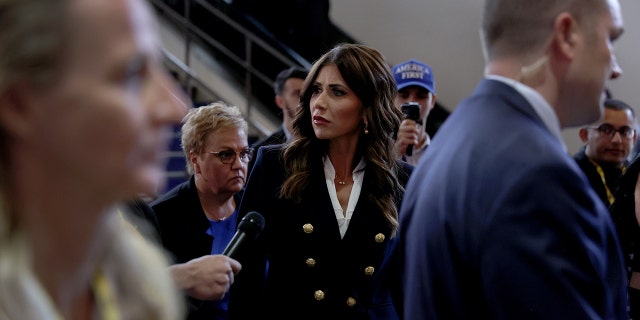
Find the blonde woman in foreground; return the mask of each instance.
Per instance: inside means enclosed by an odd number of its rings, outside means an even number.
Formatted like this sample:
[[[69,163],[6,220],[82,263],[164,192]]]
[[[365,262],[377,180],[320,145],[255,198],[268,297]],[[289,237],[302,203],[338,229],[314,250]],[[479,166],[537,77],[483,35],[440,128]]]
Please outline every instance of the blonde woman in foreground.
[[[179,295],[172,282],[163,255],[125,224],[116,205],[141,193],[156,189],[162,175],[159,153],[165,148],[168,127],[180,121],[186,111],[186,103],[160,65],[159,46],[154,30],[152,13],[143,0],[0,0],[0,154],[0,319],[179,319],[182,313]]]

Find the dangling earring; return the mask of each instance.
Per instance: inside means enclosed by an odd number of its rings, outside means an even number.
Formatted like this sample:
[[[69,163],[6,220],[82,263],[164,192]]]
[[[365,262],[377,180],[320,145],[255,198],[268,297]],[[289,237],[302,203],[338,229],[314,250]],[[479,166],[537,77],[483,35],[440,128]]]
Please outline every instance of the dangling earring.
[[[365,120],[364,125],[364,134],[367,135],[368,135],[369,131],[368,130],[368,124]]]

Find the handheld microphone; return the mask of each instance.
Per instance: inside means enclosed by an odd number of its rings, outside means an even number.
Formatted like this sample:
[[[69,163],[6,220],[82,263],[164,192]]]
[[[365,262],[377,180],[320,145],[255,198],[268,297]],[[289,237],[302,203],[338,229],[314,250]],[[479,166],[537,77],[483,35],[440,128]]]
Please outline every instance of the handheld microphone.
[[[233,237],[221,254],[236,259],[237,259],[238,252],[247,242],[255,240],[264,227],[265,223],[264,217],[259,213],[255,211],[251,211],[245,216],[241,220]]]
[[[405,119],[409,119],[411,120],[418,121],[420,116],[420,106],[418,103],[414,102],[410,102],[402,104],[401,108],[402,112],[404,115]],[[407,146],[406,153],[407,156],[412,156],[413,146],[413,144]]]

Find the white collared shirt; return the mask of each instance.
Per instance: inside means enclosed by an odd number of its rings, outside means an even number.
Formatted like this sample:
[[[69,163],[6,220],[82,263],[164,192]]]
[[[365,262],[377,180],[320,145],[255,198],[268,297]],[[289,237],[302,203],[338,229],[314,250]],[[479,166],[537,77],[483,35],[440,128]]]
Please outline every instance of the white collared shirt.
[[[556,137],[565,152],[568,150],[561,134],[560,123],[554,110],[548,102],[544,99],[545,98],[532,88],[524,84],[513,79],[497,75],[486,75],[485,78],[502,82],[513,88],[518,92],[530,103],[534,110],[542,120],[545,125],[552,134],[552,135]]]
[[[346,215],[344,213],[337,197],[337,193],[335,183],[335,170],[328,156],[324,155],[323,160],[325,178],[329,194],[331,201],[339,227],[341,237],[344,237],[347,230],[354,210],[361,192],[364,175],[364,169],[366,165],[363,157],[352,172],[353,184],[348,203]]]

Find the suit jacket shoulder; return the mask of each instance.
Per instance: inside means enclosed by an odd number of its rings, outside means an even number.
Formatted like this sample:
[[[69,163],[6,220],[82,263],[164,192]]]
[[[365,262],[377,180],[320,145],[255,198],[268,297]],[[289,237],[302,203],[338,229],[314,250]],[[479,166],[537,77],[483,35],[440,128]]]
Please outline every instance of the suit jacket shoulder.
[[[270,135],[259,140],[253,144],[252,143],[252,148],[257,149],[262,146],[272,145],[277,144],[281,144],[286,142],[286,135],[285,135],[283,127],[280,127],[280,129],[274,132]]]

